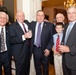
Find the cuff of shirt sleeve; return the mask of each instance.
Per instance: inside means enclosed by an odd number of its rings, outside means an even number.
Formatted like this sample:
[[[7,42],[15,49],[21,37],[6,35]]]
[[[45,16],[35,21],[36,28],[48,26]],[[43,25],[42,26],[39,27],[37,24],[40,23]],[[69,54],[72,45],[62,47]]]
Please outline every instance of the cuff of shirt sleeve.
[[[26,40],[24,36],[25,35],[22,35],[22,39],[23,41]]]

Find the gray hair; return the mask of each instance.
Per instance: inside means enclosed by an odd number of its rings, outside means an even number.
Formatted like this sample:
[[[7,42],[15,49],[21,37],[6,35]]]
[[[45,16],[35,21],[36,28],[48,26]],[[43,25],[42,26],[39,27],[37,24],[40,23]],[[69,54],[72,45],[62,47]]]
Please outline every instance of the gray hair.
[[[76,10],[76,6],[71,6],[69,7],[68,7],[67,11],[71,8],[75,8]]]

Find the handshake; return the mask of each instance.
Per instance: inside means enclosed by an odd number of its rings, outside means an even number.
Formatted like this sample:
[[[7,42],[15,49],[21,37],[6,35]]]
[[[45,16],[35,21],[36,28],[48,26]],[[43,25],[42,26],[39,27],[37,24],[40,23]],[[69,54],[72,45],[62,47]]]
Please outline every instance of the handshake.
[[[24,36],[27,40],[28,39],[32,38],[32,31],[31,30],[27,30],[29,31],[25,33]]]

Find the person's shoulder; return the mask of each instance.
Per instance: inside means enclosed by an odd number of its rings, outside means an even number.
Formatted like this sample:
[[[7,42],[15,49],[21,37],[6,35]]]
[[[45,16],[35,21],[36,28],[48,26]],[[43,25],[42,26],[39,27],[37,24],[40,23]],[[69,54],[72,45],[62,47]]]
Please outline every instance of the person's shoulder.
[[[17,22],[14,22],[10,24],[9,27],[15,27],[17,24]]]
[[[45,21],[43,22],[47,24],[52,24],[52,23],[48,21],[49,22]]]
[[[28,20],[24,20],[24,21],[26,24],[30,24],[30,23]]]
[[[31,23],[36,23],[38,21],[31,21]]]
[[[49,22],[45,22],[44,20],[44,23],[49,25],[53,25],[53,23]]]
[[[29,24],[33,25],[31,24],[36,24],[36,21],[30,21],[32,22]]]

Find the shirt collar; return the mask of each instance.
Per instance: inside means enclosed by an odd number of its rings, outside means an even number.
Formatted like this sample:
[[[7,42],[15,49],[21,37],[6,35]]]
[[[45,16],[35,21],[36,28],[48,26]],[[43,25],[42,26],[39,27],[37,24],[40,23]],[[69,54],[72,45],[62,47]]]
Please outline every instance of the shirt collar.
[[[63,35],[63,30],[59,35],[58,33],[56,34],[60,36]]]
[[[72,22],[69,22],[69,24],[72,23],[74,25],[76,22],[76,20]]]
[[[5,28],[5,26],[2,27],[1,25],[0,28]]]

